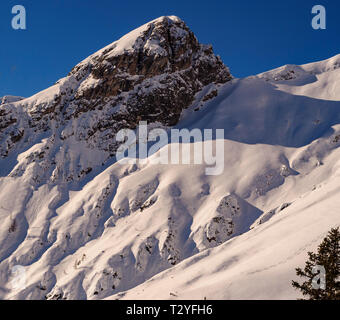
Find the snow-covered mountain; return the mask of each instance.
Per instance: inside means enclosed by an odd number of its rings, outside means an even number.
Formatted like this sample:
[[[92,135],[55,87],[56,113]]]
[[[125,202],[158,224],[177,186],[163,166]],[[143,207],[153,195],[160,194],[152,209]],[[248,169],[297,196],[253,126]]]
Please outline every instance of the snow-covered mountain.
[[[79,63],[68,75],[53,86],[29,98],[8,100],[0,104],[0,290],[0,299],[157,299],[192,298],[203,299],[278,299],[297,298],[298,294],[289,284],[295,276],[295,268],[306,260],[307,251],[314,250],[330,228],[340,225],[340,86],[340,55],[328,60],[301,66],[289,65],[244,79],[235,79],[210,46],[200,44],[185,23],[176,16],[158,18],[135,30]],[[162,156],[165,149],[171,149],[168,144],[148,155],[147,160],[131,164],[115,161],[114,155],[121,143],[114,138],[121,128],[135,130],[140,121],[165,129],[224,129],[224,138],[218,148],[224,155],[224,169],[221,175],[206,175],[206,164],[154,164],[152,159]],[[25,269],[25,286],[13,286],[13,268],[19,265]]]

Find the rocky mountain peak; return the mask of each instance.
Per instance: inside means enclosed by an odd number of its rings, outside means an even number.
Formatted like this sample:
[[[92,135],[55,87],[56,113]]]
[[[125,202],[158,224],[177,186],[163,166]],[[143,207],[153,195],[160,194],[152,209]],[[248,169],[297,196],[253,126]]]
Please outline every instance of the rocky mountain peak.
[[[196,53],[197,54],[201,47],[195,36],[180,18],[172,16],[163,16],[148,23],[132,31],[118,40],[92,55],[80,63],[72,70],[70,74],[74,74],[85,67],[93,66],[93,74],[97,79],[110,73],[127,72],[131,75],[141,75],[146,77],[150,77],[161,74],[165,72],[172,72],[189,67],[190,58]],[[211,51],[211,47],[206,45],[205,50]]]
[[[182,20],[174,16],[165,16],[154,20],[134,30],[76,65],[66,77],[61,79],[53,86],[31,97],[12,104],[8,103],[0,106],[0,155],[5,158],[18,141],[31,141],[42,132],[53,132],[54,138],[64,140],[72,136],[78,141],[83,141],[90,147],[105,151],[112,155],[118,147],[114,137],[121,128],[135,129],[139,121],[157,122],[167,126],[176,125],[183,110],[192,104],[197,93],[206,86],[224,83],[232,79],[228,69],[214,53],[211,46],[200,44],[193,33]]]
[[[133,89],[137,95],[126,104],[133,108],[143,100],[137,109],[141,111],[138,116],[146,120],[155,121],[147,115],[158,113],[167,113],[167,119],[157,119],[168,126],[176,123],[183,108],[188,107],[192,101],[195,94],[205,86],[212,83],[224,83],[232,78],[229,71],[223,64],[220,59],[213,54],[212,47],[200,44],[193,33],[179,17],[170,16],[159,18],[129,33],[117,41],[84,60],[69,73],[78,79],[85,75],[87,75],[76,95],[77,99],[91,100],[106,97],[116,97]],[[163,95],[162,99],[157,98],[168,90],[173,91],[172,95]],[[176,111],[169,117],[170,109]],[[178,92],[179,98],[175,99]],[[153,97],[151,102],[149,96]],[[151,87],[154,89],[145,90]]]

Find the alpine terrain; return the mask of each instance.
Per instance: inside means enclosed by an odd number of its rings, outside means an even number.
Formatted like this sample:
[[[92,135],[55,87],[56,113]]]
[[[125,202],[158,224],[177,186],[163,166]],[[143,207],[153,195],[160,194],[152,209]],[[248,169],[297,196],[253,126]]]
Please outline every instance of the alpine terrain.
[[[295,299],[301,296],[291,285],[291,280],[296,279],[295,268],[303,265],[309,251],[313,251],[331,228],[340,226],[340,55],[327,60],[299,66],[290,65],[242,79],[234,78],[210,45],[200,44],[193,33],[182,20],[173,15],[151,21],[83,60],[53,86],[28,98],[7,96],[0,99],[0,299]],[[124,142],[116,137],[121,129],[138,132],[138,124],[146,122],[150,128],[184,130],[224,129],[224,139],[211,136],[214,152],[223,156],[223,167],[218,174],[207,174],[207,169],[214,164],[184,162],[166,164],[150,160],[161,159],[167,150],[188,147],[189,156],[199,144],[206,147],[209,141],[183,141],[179,144],[169,140],[149,150],[148,157],[134,163],[117,159],[115,155]]]

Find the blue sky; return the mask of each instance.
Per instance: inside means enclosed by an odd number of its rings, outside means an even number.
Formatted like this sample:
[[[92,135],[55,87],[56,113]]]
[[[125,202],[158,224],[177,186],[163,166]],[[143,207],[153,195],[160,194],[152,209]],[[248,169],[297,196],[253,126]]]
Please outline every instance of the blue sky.
[[[288,63],[299,64],[325,59],[340,53],[340,1],[336,0],[325,1],[295,0],[276,1],[264,0],[214,0],[198,1],[186,0],[158,1],[152,0],[142,1],[128,0],[124,1],[112,0],[1,0],[0,5],[0,96],[7,94],[29,96],[48,87],[67,74],[73,66],[92,53],[112,42],[131,30],[151,20],[163,15],[177,15],[185,21],[202,43],[212,43],[215,53],[219,54],[234,76],[243,77],[271,69]],[[312,15],[311,10],[316,3],[325,6],[327,13],[327,30],[313,30],[311,26]],[[25,5],[27,15],[27,30],[14,30],[11,26],[12,15],[11,10],[15,4]]]

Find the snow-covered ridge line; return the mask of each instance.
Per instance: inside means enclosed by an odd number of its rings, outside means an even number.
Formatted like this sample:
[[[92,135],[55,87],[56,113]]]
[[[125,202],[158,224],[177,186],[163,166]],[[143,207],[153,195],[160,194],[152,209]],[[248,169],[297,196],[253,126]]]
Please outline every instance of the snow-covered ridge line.
[[[323,73],[330,72],[340,68],[340,54],[325,60],[317,62],[310,63],[302,65],[298,65],[288,64],[278,68],[258,74],[257,77],[266,79],[267,80],[272,80],[276,81],[289,80],[296,79],[307,74],[314,75],[319,75]]]

